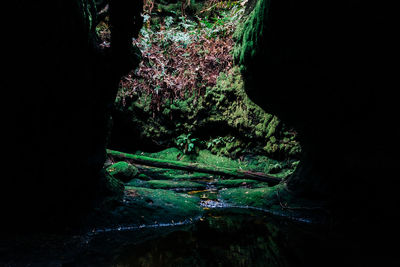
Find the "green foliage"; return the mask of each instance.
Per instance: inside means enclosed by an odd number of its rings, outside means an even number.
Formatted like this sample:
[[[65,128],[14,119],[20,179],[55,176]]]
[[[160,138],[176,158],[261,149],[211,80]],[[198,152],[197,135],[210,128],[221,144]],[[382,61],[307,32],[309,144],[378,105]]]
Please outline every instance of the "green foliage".
[[[244,89],[244,82],[239,68],[233,65],[232,52],[234,46],[232,36],[242,17],[244,9],[237,1],[231,2],[211,1],[206,3],[202,13],[196,13],[198,18],[170,14],[164,17],[149,13],[144,19],[151,24],[142,29],[140,37],[135,41],[142,50],[144,59],[139,69],[121,80],[121,87],[116,102],[118,113],[139,132],[138,138],[147,142],[170,147],[176,145],[184,154],[196,155],[196,147],[207,148],[214,154],[229,156],[236,159],[250,152],[280,159],[300,156],[300,146],[295,137],[297,133],[285,134],[290,130],[285,127],[277,117],[267,113],[249,99]],[[197,140],[192,142],[183,136],[173,139],[183,133],[191,133],[196,136],[202,136],[203,142]],[[242,28],[235,32],[239,47],[243,38],[240,34],[246,29]],[[252,26],[247,22],[246,27]]]
[[[184,16],[175,17],[169,16],[155,20],[154,19],[151,27],[143,27],[140,32],[141,36],[140,40],[143,47],[147,47],[156,42],[163,47],[167,47],[173,43],[176,43],[186,47],[191,43],[198,42],[203,38],[212,39],[218,37],[224,37],[233,33],[236,28],[238,21],[242,17],[244,10],[240,5],[236,5],[227,10],[222,10],[214,14],[210,17],[206,16],[202,18],[198,17],[199,23]],[[144,22],[148,24],[151,20],[150,15],[144,15]]]
[[[186,134],[188,135],[181,135],[176,138],[175,142],[179,149],[186,155],[193,154],[197,154],[196,148],[197,148],[200,143],[199,139],[197,138],[191,138],[191,134]]]
[[[203,189],[207,186],[195,182],[187,181],[182,181],[162,180],[151,180],[147,182],[147,186],[150,188],[157,189],[178,189],[176,188],[183,189],[193,189],[191,190],[199,189]]]
[[[194,145],[202,148],[206,148],[215,154],[237,158],[249,152],[261,154],[278,159],[299,157],[301,150],[300,145],[296,138],[297,133],[285,127],[277,117],[267,113],[251,101],[247,96],[244,90],[244,83],[238,68],[234,67],[229,71],[220,73],[214,87],[207,88],[205,95],[196,98],[195,94],[186,94],[186,99],[167,100],[160,108],[163,112],[154,116],[150,108],[151,99],[145,95],[137,93],[137,100],[131,104],[124,107],[121,99],[117,99],[116,105],[124,115],[132,119],[132,124],[135,128],[139,129],[143,139],[152,139],[162,141],[168,146],[176,145],[173,137],[183,133],[191,133],[196,136],[202,136],[202,141]],[[212,129],[210,136],[199,133],[199,129]],[[214,131],[223,128],[230,129],[229,133]],[[183,143],[184,138],[181,137],[179,142]]]
[[[232,61],[232,56],[229,52],[233,44],[230,36],[234,31],[235,22],[217,27],[225,28],[226,35],[211,36],[210,32],[215,30],[203,27],[201,23],[196,22],[185,17],[174,17],[159,18],[153,27],[142,27],[139,38],[133,42],[141,49],[143,57],[142,63],[137,70],[132,71],[129,75],[121,80],[118,96],[125,103],[127,98],[132,98],[137,92],[151,99],[150,108],[155,113],[164,112],[164,105],[167,101],[174,102],[195,96],[196,99],[205,92],[206,88],[214,86],[219,73],[228,69]],[[150,16],[144,15],[145,24],[150,20]]]
[[[214,139],[213,139],[208,142],[207,143],[207,149],[210,149],[214,147],[223,142],[224,142],[223,137],[218,137]]]
[[[245,179],[236,179],[234,180],[221,180],[217,181],[214,185],[218,188],[222,188],[241,187],[253,187],[251,188],[258,187],[266,187],[269,185],[266,183],[253,180]]]
[[[240,160],[235,160],[225,156],[212,154],[209,150],[203,149],[198,151],[197,155],[181,155],[182,153],[178,148],[169,148],[159,152],[151,153],[147,153],[138,151],[136,154],[152,158],[175,161],[179,158],[180,162],[193,162],[210,166],[214,166],[217,168],[239,169],[273,174],[272,173],[271,169],[277,166],[281,166],[280,171],[275,170],[274,176],[283,178],[294,172],[299,161],[290,160],[280,161],[272,159],[262,155],[252,156],[251,155],[245,156]],[[195,173],[189,174],[185,171],[173,170],[168,170],[154,168],[146,174],[154,179],[171,179],[175,180],[180,179],[198,179],[209,178],[210,174]]]
[[[235,188],[223,190],[220,191],[220,195],[221,199],[236,205],[241,206],[249,206],[261,208],[269,206],[276,203],[274,188],[270,187],[266,187],[262,188],[251,189],[247,188]],[[271,195],[273,200],[271,203]]]
[[[200,24],[203,30],[208,38],[214,38],[218,36],[225,36],[232,33],[236,27],[243,15],[244,9],[236,2],[229,7],[218,12],[212,12],[212,16],[206,16],[200,20]]]
[[[206,145],[207,149],[212,150],[210,149],[215,148],[226,145],[228,143],[230,143],[234,141],[235,139],[235,137],[231,136],[227,137],[223,137],[219,136],[215,138],[207,142],[206,141]]]
[[[197,41],[200,34],[199,29],[196,29],[197,25],[194,21],[187,19],[184,17],[179,17],[176,20],[173,16],[168,16],[164,18],[163,17],[163,21],[154,25],[151,27],[143,27],[140,32],[141,37],[139,38],[141,46],[146,49],[150,49],[153,44],[155,44],[165,48],[169,47],[171,44],[175,43],[180,45],[186,47],[190,44]],[[145,22],[149,20],[151,16],[144,15]]]

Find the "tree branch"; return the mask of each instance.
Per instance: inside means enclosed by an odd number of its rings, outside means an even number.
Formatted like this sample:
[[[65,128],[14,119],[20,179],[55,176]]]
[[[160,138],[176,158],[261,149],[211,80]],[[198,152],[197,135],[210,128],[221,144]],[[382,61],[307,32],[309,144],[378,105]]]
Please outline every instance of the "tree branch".
[[[270,185],[277,185],[283,180],[273,176],[258,172],[218,167],[214,166],[210,166],[198,163],[191,163],[159,159],[125,153],[108,149],[107,151],[108,155],[115,159],[126,160],[130,162],[130,163],[155,167],[161,168],[172,169],[205,173],[227,177],[231,178],[242,179],[249,179],[261,181],[266,182]]]

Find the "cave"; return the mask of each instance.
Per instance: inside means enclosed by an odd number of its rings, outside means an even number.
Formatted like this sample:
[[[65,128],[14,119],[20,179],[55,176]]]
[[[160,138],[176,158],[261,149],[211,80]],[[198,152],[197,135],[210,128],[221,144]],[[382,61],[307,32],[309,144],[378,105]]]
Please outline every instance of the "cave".
[[[192,18],[198,25],[210,23],[197,17],[202,1],[160,1],[157,7],[151,6],[157,1],[87,0],[33,2],[21,0],[5,4],[4,36],[4,66],[2,82],[4,104],[5,160],[1,189],[2,233],[0,240],[0,263],[5,266],[312,266],[376,266],[397,266],[400,262],[394,245],[398,224],[396,216],[398,198],[396,182],[398,135],[394,81],[395,39],[393,8],[380,2],[351,0],[338,3],[307,0],[302,2],[291,0],[210,1],[210,9],[220,3],[243,8],[243,16],[234,31],[234,43],[231,48],[234,71],[211,82],[221,91],[208,92],[206,86],[197,92],[210,102],[223,95],[219,103],[233,103],[236,96],[222,87],[238,84],[257,112],[266,118],[264,123],[243,127],[215,115],[218,120],[210,120],[213,103],[196,109],[168,93],[147,103],[153,110],[134,104],[144,96],[139,93],[125,98],[124,89],[140,78],[133,71],[141,68],[151,53],[142,54],[144,48],[136,42],[150,24],[158,25],[154,35],[167,25],[145,15],[150,6],[165,17],[180,11],[185,34],[191,29],[183,18]],[[204,192],[193,196],[159,189],[150,177],[185,176],[188,171],[200,181],[211,175],[246,179],[245,187],[218,191],[221,197],[226,196],[237,204],[228,208],[213,200],[210,206],[199,207],[198,203]],[[268,173],[241,170],[240,162],[246,160],[244,144],[256,143],[251,132],[263,138],[268,134],[270,144],[263,151],[274,158],[273,163],[287,161],[290,174],[278,179],[275,168]],[[203,146],[215,148],[213,153],[203,154],[207,161],[214,157],[215,151],[239,161],[239,171],[225,168],[222,161],[211,168],[190,161],[198,139],[204,140]],[[294,160],[286,161],[288,152],[270,149],[277,142],[286,145],[279,137],[302,146],[293,150]],[[190,126],[171,123],[179,117],[187,117],[194,109],[197,113]],[[174,143],[179,147],[159,160],[153,156]],[[125,183],[126,174],[140,177],[129,188]],[[107,20],[107,30],[103,32],[98,26],[101,20]],[[254,189],[250,180],[268,184]],[[193,82],[209,82],[207,73]],[[210,42],[218,49],[223,49],[227,43]],[[213,20],[214,25],[228,25],[227,20]],[[228,187],[236,182],[223,180],[220,187]],[[229,145],[233,137],[239,140],[236,147]],[[130,117],[126,116],[130,106],[136,112]],[[258,198],[245,198],[255,191]],[[182,131],[180,137],[168,128]],[[169,104],[169,109],[161,108],[159,103]],[[197,183],[181,180],[190,187]],[[167,129],[160,131],[160,120]]]

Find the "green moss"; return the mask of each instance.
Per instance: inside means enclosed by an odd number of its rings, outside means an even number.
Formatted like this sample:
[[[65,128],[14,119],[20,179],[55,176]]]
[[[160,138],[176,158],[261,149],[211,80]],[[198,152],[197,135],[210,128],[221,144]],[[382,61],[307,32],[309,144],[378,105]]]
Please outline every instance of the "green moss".
[[[138,178],[140,178],[143,180],[147,180],[151,179],[156,180],[200,180],[209,179],[211,175],[209,174],[193,172],[189,172],[180,170],[169,169],[155,168],[147,168],[140,170],[142,171],[144,176],[145,176],[145,179],[142,179],[139,174]]]
[[[272,154],[270,153],[275,153],[277,152],[279,148],[278,144],[273,143],[272,141],[268,141],[266,147],[265,145],[264,149],[266,152]]]
[[[216,168],[239,169],[268,173],[280,178],[285,177],[293,172],[296,166],[293,160],[281,161],[275,160],[263,155],[251,156],[253,155],[246,156],[241,160],[234,160],[228,157],[215,155],[208,150],[200,150],[198,154],[194,157],[190,157],[186,155],[181,155],[182,154],[177,148],[170,148],[159,152],[153,153],[136,152],[136,154],[158,159],[176,161],[179,155],[180,155],[179,161],[203,164],[209,166],[215,166]],[[201,179],[205,179],[213,177],[209,174],[197,173],[190,173],[186,171],[161,169],[155,168],[151,168],[144,170],[147,176],[153,179]],[[275,167],[278,163],[282,166],[279,173],[277,172]],[[276,171],[271,171],[274,167]]]
[[[135,101],[124,106],[121,98],[117,98],[116,105],[119,115],[130,119],[123,119],[129,122],[130,128],[137,129],[140,134],[139,139],[152,144],[154,139],[159,143],[170,147],[175,146],[175,138],[183,134],[191,133],[194,138],[199,132],[203,136],[201,142],[210,143],[221,137],[224,141],[210,146],[209,150],[216,154],[235,158],[248,152],[261,154],[276,158],[286,158],[289,154],[293,157],[299,156],[299,149],[291,149],[295,146],[299,148],[298,141],[288,142],[283,146],[266,147],[270,137],[276,137],[278,143],[285,138],[284,132],[288,132],[277,117],[267,113],[249,99],[244,89],[244,83],[238,68],[234,67],[229,72],[220,74],[214,87],[207,89],[204,96],[197,98],[194,94],[182,99],[166,101],[160,109],[160,113],[154,114],[148,110],[150,97],[136,93],[134,97]],[[218,129],[225,130],[218,133]]]
[[[220,198],[229,203],[234,204],[240,206],[249,206],[261,208],[269,207],[272,205],[277,204],[274,194],[275,187],[265,187],[263,188],[257,188],[253,189],[245,188],[233,188],[220,191]]]
[[[177,160],[178,155],[181,154],[180,150],[174,147],[170,148],[168,148],[164,150],[157,152],[155,152],[151,153],[138,151],[134,154],[146,156],[154,158],[162,159],[167,160]]]
[[[214,106],[218,107],[216,114],[212,120],[224,122],[228,126],[240,133],[241,138],[236,137],[235,141],[220,143],[213,151],[227,156],[234,157],[250,148],[254,152],[275,156],[283,151],[273,151],[273,153],[269,150],[259,151],[255,148],[265,146],[265,142],[269,137],[274,136],[278,139],[283,135],[281,129],[281,122],[277,117],[267,113],[249,99],[244,89],[244,84],[240,74],[239,69],[235,67],[227,74],[220,74],[215,87],[208,90],[205,96],[204,101],[199,103],[207,109],[207,106]]]
[[[236,42],[236,46],[234,50],[234,55],[235,63],[240,66],[241,72],[246,72],[247,63],[254,59],[257,55],[258,48],[261,44],[263,36],[262,36],[264,24],[268,11],[269,4],[269,0],[259,0],[255,7],[246,20],[243,24],[238,27],[234,35],[234,38]]]
[[[178,221],[196,217],[200,215],[203,210],[199,205],[199,198],[184,194],[176,193],[171,191],[159,189],[151,189],[127,186],[126,189],[125,205],[115,210],[114,213],[116,220],[127,220],[133,223],[152,223],[156,222],[163,223],[167,223],[173,221],[177,222]]]
[[[184,181],[162,180],[155,180],[145,181],[138,179],[133,179],[124,185],[127,187],[140,187],[144,188],[161,189],[191,189],[196,190],[205,188],[205,185],[199,183],[188,181]]]
[[[268,210],[276,214],[289,217],[306,219],[311,218],[316,218],[319,216],[326,216],[323,210],[319,209],[322,203],[316,203],[311,200],[292,195],[286,188],[286,184],[280,184],[273,187],[253,188],[255,189],[243,188],[234,188],[221,190],[219,193],[219,199],[236,206],[248,206]]]
[[[99,184],[99,188],[97,189],[97,193],[101,196],[100,199],[102,199],[100,205],[104,208],[108,209],[107,208],[114,205],[122,200],[124,193],[124,184],[119,180],[115,178],[111,175],[105,170],[103,169],[100,176]]]
[[[139,178],[137,179],[145,180],[149,180],[149,178],[146,174],[142,173],[140,173],[137,177]]]
[[[153,146],[149,149],[153,150],[155,144],[159,147],[172,147],[176,138],[181,135],[192,134],[193,137],[201,137],[203,142],[208,143],[220,137],[228,139],[235,136],[235,140],[222,142],[207,148],[214,154],[221,155],[236,159],[250,153],[264,155],[276,159],[281,159],[289,157],[299,158],[301,148],[296,140],[283,141],[285,128],[277,117],[267,113],[255,104],[247,97],[241,71],[246,68],[247,64],[257,57],[256,51],[261,44],[263,27],[267,12],[269,1],[265,0],[259,0],[245,22],[238,27],[235,36],[236,44],[233,52],[237,66],[219,74],[215,86],[207,87],[203,84],[197,91],[202,93],[196,95],[188,93],[184,96],[164,97],[156,111],[153,107],[155,103],[151,103],[152,96],[146,93],[137,91],[129,92],[132,97],[125,97],[126,93],[122,87],[115,103],[116,111],[114,116],[121,125],[117,126],[123,136],[136,136],[125,141],[131,150],[138,149],[146,150],[146,147],[139,147],[137,143]],[[166,2],[160,2],[152,12],[171,13],[181,12],[181,3]],[[192,1],[190,9],[203,4]],[[269,143],[271,137],[276,137],[277,143]],[[204,18],[205,12],[199,17]],[[251,75],[246,72],[244,77]]]
[[[114,164],[107,168],[108,173],[114,177],[124,182],[126,182],[130,180],[135,177],[138,173],[138,169],[134,166],[126,162],[122,161],[121,161]]]
[[[177,161],[179,155],[179,161],[184,162],[194,162],[211,166],[216,166],[226,168],[239,168],[240,166],[236,160],[231,159],[227,157],[215,155],[208,150],[200,150],[198,154],[194,158],[186,155],[182,155],[182,153],[179,149],[175,148],[170,148],[154,153],[150,153],[138,152],[135,154],[139,154],[153,158],[165,160]],[[175,171],[171,170],[173,175]],[[210,175],[204,174],[208,176]]]
[[[213,184],[218,188],[222,188],[237,187],[241,186],[262,187],[267,187],[268,185],[269,184],[253,180],[243,179],[237,179],[233,180],[220,180]]]
[[[193,172],[193,173],[188,172],[184,171],[174,170],[166,170],[163,173],[167,179],[182,180],[194,180],[205,179],[210,178],[211,175],[209,174]]]
[[[240,164],[235,160],[231,159],[227,157],[214,155],[210,151],[206,150],[200,150],[198,156],[195,161],[206,165],[220,167],[225,168],[236,169],[240,167]]]
[[[147,182],[150,187],[156,189],[165,189],[184,188],[189,188],[198,189],[205,188],[205,185],[200,184],[195,182],[187,181],[180,181],[162,180],[152,180]]]
[[[166,4],[158,4],[157,7],[157,11],[161,13],[165,13],[170,15],[174,15],[178,13],[180,14],[181,12],[181,4],[179,1],[178,3]]]

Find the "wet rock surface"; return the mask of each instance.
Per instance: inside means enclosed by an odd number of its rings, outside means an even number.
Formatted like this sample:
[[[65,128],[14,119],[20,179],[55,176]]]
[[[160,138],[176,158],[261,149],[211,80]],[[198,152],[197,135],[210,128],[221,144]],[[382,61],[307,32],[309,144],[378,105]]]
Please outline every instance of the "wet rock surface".
[[[36,234],[3,236],[0,242],[0,264],[7,266],[62,266],[66,265],[81,266],[266,266],[296,267],[301,266],[337,266],[341,264],[352,264],[356,266],[369,266],[377,261],[384,262],[376,257],[365,258],[363,254],[377,248],[367,246],[365,231],[354,225],[349,228],[330,224],[328,215],[315,210],[309,211],[311,203],[306,200],[293,199],[290,194],[285,193],[285,185],[269,187],[264,183],[248,180],[232,180],[210,175],[178,171],[154,169],[151,171],[139,165],[139,176],[124,184],[123,196],[118,199],[110,199],[89,217],[80,231],[72,231],[61,234],[38,233]],[[199,184],[201,188],[187,188],[188,184]],[[153,189],[150,182],[162,187],[162,189]],[[119,184],[115,184],[115,190],[119,190]]]
[[[389,257],[382,259],[370,252],[378,248],[367,245],[366,232],[356,230],[357,228],[334,230],[281,219],[277,220],[261,211],[232,208],[206,210],[202,218],[166,224],[131,225],[112,228],[99,228],[86,232],[62,235],[41,234],[11,237],[0,242],[0,264],[7,266],[114,266],[239,266],[273,266],[287,267],[304,266],[338,266],[342,265],[363,266],[373,266],[379,263],[394,264]],[[392,255],[387,251],[386,256]]]

